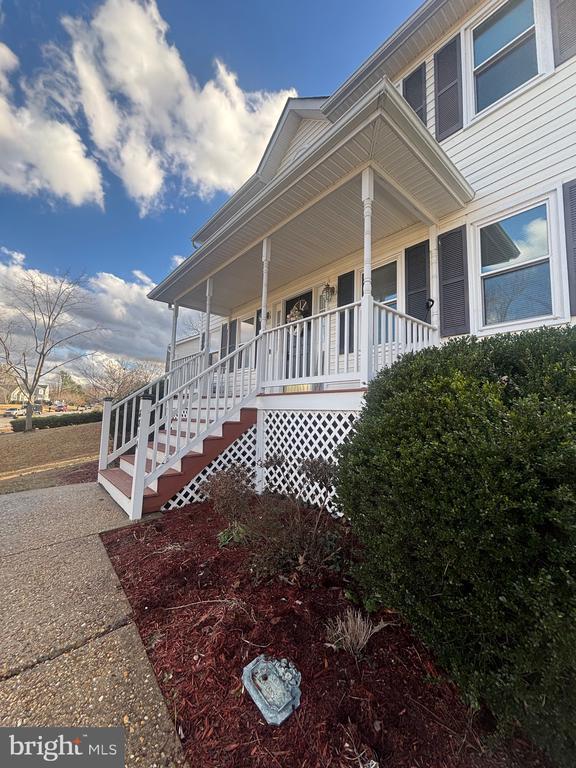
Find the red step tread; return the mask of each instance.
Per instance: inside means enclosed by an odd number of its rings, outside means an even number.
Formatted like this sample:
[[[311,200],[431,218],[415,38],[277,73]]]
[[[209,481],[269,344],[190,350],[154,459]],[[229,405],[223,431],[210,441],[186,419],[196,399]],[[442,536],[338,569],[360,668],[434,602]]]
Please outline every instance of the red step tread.
[[[132,476],[131,476],[123,470],[118,468],[100,470],[99,474],[109,481],[113,485],[127,498],[131,498],[132,484]],[[156,498],[160,494],[148,487],[145,487],[144,492],[144,496],[148,498]]]

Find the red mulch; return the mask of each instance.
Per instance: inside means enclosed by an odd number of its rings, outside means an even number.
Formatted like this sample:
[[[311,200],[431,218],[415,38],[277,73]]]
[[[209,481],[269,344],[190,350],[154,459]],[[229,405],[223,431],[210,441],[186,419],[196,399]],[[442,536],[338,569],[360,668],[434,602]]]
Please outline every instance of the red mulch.
[[[482,730],[462,702],[455,687],[440,674],[431,657],[391,612],[383,612],[383,618],[396,622],[371,638],[364,660],[358,663],[343,651],[336,652],[325,645],[325,622],[348,607],[342,583],[332,575],[312,589],[278,580],[255,588],[246,572],[246,548],[218,549],[215,535],[226,526],[206,504],[194,504],[147,523],[101,534],[132,607],[135,620],[192,767],[213,768],[354,768],[365,764],[354,757],[361,752],[377,760],[381,768],[543,768],[548,764],[528,741],[519,737],[492,752],[480,741]],[[240,682],[243,666],[262,652],[292,659],[302,674],[302,705],[281,727],[267,726]]]
[[[98,468],[98,460],[94,460],[77,466],[70,470],[63,472],[60,478],[60,484],[71,484],[95,482],[97,481]]]

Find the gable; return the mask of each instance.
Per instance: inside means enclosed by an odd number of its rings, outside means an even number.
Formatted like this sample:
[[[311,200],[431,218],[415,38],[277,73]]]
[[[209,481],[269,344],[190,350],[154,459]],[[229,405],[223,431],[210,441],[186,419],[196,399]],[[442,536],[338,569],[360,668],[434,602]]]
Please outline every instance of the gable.
[[[325,98],[320,96],[311,98],[292,98],[288,100],[266,149],[256,172],[259,177],[266,182],[275,176],[281,167],[287,166],[291,158],[296,156],[300,147],[305,144],[305,137],[311,132],[317,132],[320,124],[328,126],[330,123],[321,111]]]
[[[277,168],[275,175],[279,174],[302,152],[316,140],[331,124],[328,120],[324,119],[302,118],[294,136],[287,148]]]

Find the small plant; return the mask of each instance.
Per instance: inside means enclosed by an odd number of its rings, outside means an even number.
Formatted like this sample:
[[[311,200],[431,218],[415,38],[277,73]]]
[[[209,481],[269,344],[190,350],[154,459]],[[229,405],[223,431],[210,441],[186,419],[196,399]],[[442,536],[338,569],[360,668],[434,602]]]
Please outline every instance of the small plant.
[[[250,520],[248,526],[253,549],[251,569],[257,583],[279,575],[301,574],[315,579],[322,571],[339,569],[345,559],[345,530],[343,525],[333,520],[323,512],[299,506],[292,501],[269,495],[261,498],[259,511]]]
[[[218,543],[220,548],[237,545],[244,544],[248,537],[247,526],[237,521],[233,521],[230,525],[220,532],[217,536]]]
[[[209,498],[213,505],[214,512],[223,516],[231,525],[236,522],[245,520],[249,512],[251,501],[254,495],[251,474],[243,465],[234,464],[229,467],[215,473],[203,483],[201,488],[204,494]]]
[[[326,626],[326,637],[329,645],[337,650],[343,649],[358,659],[362,656],[365,648],[371,637],[390,623],[380,621],[377,625],[369,618],[364,616],[360,610],[349,607],[344,615],[329,620]]]
[[[321,507],[323,511],[326,507],[335,482],[336,470],[335,465],[322,457],[309,457],[303,461],[299,468],[299,472],[304,475],[308,482],[319,486],[324,492],[324,498]]]

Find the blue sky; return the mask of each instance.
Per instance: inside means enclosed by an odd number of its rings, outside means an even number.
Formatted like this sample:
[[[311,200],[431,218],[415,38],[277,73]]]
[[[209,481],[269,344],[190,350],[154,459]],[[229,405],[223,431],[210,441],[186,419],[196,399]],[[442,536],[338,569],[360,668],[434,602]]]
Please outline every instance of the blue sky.
[[[108,272],[124,281],[157,282],[169,272],[173,257],[189,254],[191,235],[253,170],[287,95],[328,95],[420,4],[366,0],[361,5],[344,0],[293,0],[287,4],[267,0],[195,2],[180,0],[0,0],[0,240],[4,261],[10,260],[9,250],[25,255],[16,264],[50,273],[68,268],[94,276]],[[7,129],[2,121],[2,108],[9,116]]]

